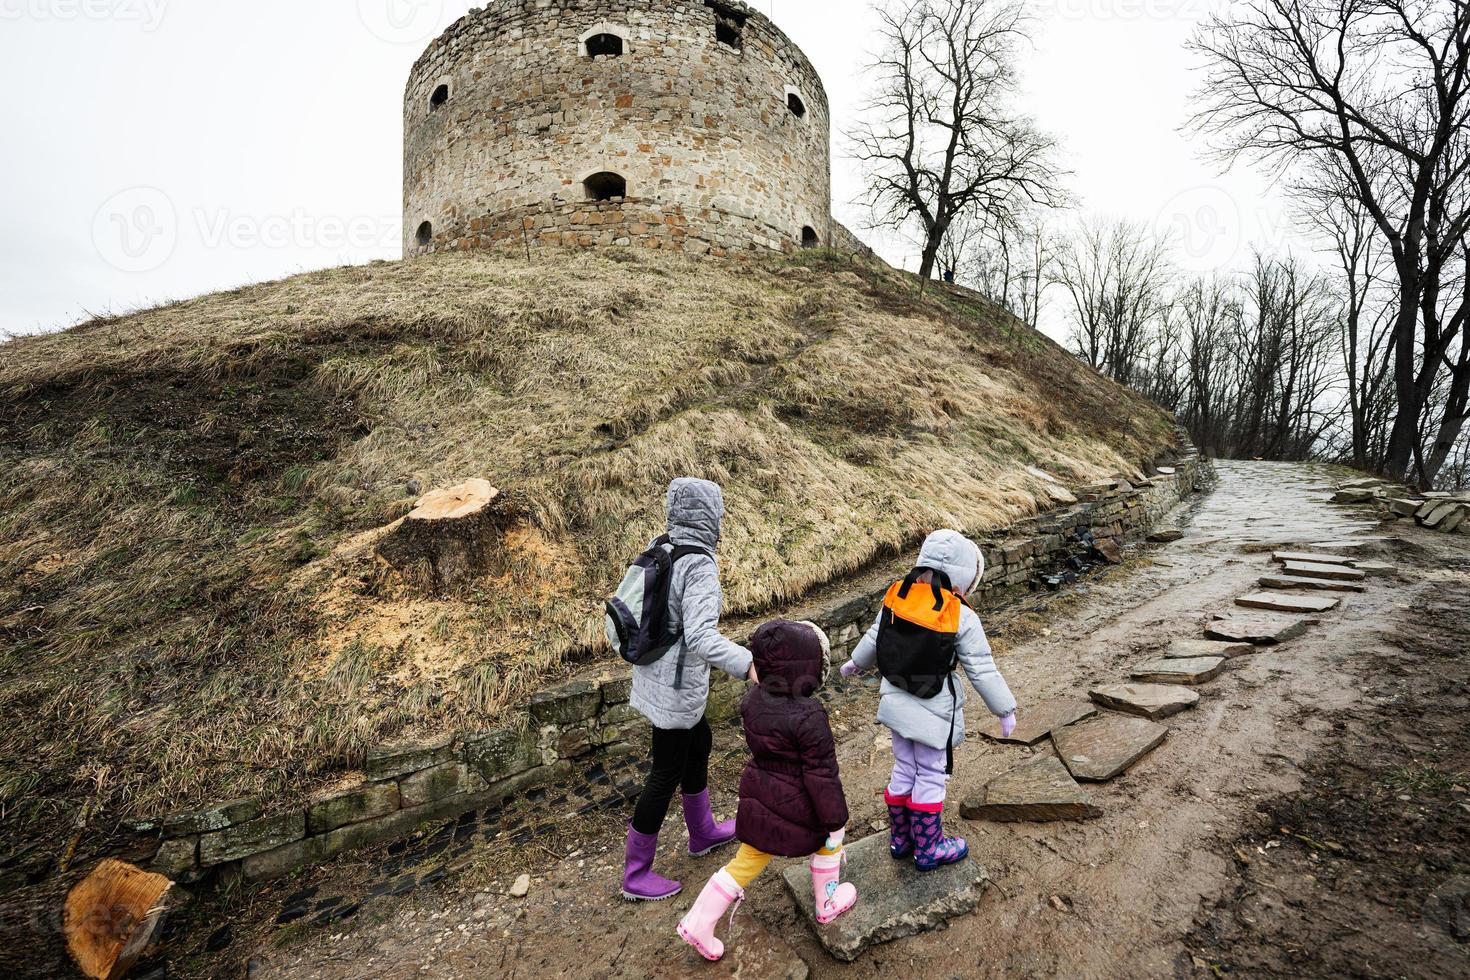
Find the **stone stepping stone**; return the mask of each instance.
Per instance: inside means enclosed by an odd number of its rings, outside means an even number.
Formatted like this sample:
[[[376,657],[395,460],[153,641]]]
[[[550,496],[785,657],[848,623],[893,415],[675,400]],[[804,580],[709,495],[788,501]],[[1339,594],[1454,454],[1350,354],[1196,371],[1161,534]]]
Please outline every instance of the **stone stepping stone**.
[[[1243,641],[1224,641],[1183,639],[1172,641],[1163,656],[1169,659],[1190,659],[1204,657],[1216,657],[1228,659],[1257,652],[1254,643]]]
[[[1223,670],[1227,660],[1217,657],[1201,657],[1188,659],[1178,659],[1162,658],[1146,662],[1137,666],[1131,671],[1130,676],[1134,681],[1146,683],[1197,685],[1205,683],[1219,675]]]
[[[1096,714],[1098,709],[1091,702],[1078,698],[1065,698],[1042,703],[1033,708],[1024,708],[1018,712],[1017,727],[1010,737],[1001,737],[998,720],[990,719],[982,733],[985,737],[997,741],[1014,744],[1032,745],[1046,738],[1053,730],[1061,728]]]
[[[1389,577],[1397,575],[1397,566],[1389,563],[1378,561],[1363,561],[1356,563],[1354,567],[1362,571],[1369,577]]]
[[[1169,731],[1168,726],[1139,717],[1108,712],[1053,732],[1052,741],[1060,759],[1077,780],[1098,782],[1110,780],[1123,772],[1162,743]]]
[[[1303,636],[1310,626],[1315,624],[1315,620],[1305,619],[1291,621],[1267,618],[1218,618],[1205,627],[1205,637],[1217,641],[1240,642],[1250,643],[1256,646],[1272,646]]]
[[[1284,563],[1284,572],[1289,575],[1312,578],[1351,581],[1360,581],[1366,578],[1366,573],[1358,569],[1344,566],[1317,563],[1295,562]]]
[[[1264,588],[1286,590],[1331,591],[1360,593],[1366,590],[1359,582],[1340,581],[1291,575],[1270,575],[1259,578],[1259,585]]]
[[[1101,686],[1090,690],[1090,698],[1104,707],[1156,721],[1183,711],[1194,706],[1200,699],[1199,693],[1184,686],[1150,683],[1125,683]]]
[[[894,860],[889,853],[887,832],[864,838],[847,847],[848,864],[842,878],[856,883],[860,898],[854,907],[827,925],[816,924],[810,872],[806,860],[793,863],[783,873],[783,880],[824,948],[837,959],[849,963],[871,946],[945,927],[949,920],[973,911],[991,881],[986,871],[971,857],[930,872],[917,872],[912,860]]]
[[[1272,559],[1279,563],[1298,562],[1350,566],[1355,564],[1356,559],[1350,557],[1310,552],[1275,552]]]
[[[1284,595],[1268,593],[1257,593],[1238,598],[1235,604],[1243,608],[1260,609],[1271,611],[1301,613],[1322,613],[1336,608],[1342,600],[1335,598]]]
[[[1048,754],[993,779],[972,796],[961,803],[960,813],[965,819],[1003,822],[1077,820],[1090,819],[1101,815],[1101,809],[1092,804],[1089,794],[1079,786],[1060,759]]]

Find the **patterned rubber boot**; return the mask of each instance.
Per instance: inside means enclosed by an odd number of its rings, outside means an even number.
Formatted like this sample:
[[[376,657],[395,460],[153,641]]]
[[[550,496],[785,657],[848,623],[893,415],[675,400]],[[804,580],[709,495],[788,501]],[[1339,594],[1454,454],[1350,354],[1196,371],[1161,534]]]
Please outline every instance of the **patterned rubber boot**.
[[[909,795],[897,796],[885,791],[885,801],[887,805],[890,824],[890,853],[893,858],[900,859],[909,856],[913,851],[914,845],[911,827],[912,821],[909,807],[910,799]]]
[[[683,809],[689,836],[689,849],[692,856],[702,856],[736,839],[736,820],[717,822],[713,817],[707,789],[699,794],[682,796]]]
[[[810,864],[817,921],[823,925],[830,922],[851,908],[857,900],[857,890],[853,884],[839,881],[845,853],[834,855],[814,855]]]
[[[912,832],[915,848],[914,855],[916,868],[921,872],[935,870],[943,866],[963,860],[968,854],[968,844],[961,838],[944,836],[942,822],[942,804],[916,804],[910,803]]]
[[[722,958],[725,946],[715,935],[715,929],[724,913],[734,904],[737,911],[744,894],[729,874],[722,869],[709,879],[693,906],[678,924],[677,929],[679,936],[692,946],[708,961],[717,961]],[[734,915],[733,911],[730,918],[733,924]]]

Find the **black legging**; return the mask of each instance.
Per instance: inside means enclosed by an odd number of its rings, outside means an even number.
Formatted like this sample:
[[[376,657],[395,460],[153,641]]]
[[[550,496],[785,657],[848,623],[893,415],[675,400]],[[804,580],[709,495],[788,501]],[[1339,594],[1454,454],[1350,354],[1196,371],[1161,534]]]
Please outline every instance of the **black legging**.
[[[635,809],[632,823],[635,830],[645,835],[658,835],[677,787],[687,796],[697,794],[707,789],[708,763],[712,747],[712,732],[707,720],[703,716],[694,727],[687,730],[652,728],[651,768]]]

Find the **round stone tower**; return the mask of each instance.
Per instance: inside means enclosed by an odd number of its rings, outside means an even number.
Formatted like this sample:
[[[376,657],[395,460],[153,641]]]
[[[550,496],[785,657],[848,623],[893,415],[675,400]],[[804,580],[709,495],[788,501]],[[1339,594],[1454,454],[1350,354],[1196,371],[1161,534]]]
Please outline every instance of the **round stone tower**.
[[[829,108],[822,82],[807,58],[769,19],[737,0],[495,0],[452,25],[417,61],[408,80],[405,105],[405,256],[494,243],[639,246],[718,255],[749,249],[783,250],[830,243],[841,232],[831,217]]]

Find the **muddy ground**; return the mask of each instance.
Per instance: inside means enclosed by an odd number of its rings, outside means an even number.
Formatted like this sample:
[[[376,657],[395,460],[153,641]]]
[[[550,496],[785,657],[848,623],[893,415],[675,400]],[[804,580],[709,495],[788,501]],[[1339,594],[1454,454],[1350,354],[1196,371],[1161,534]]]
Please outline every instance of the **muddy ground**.
[[[706,965],[674,935],[673,926],[722,855],[694,859],[679,853],[682,833],[665,833],[660,871],[683,878],[687,893],[669,902],[631,906],[616,899],[624,807],[541,813],[537,800],[522,803],[523,833],[467,839],[410,892],[368,887],[395,858],[389,848],[362,854],[269,886],[200,897],[176,919],[164,968],[168,976],[322,977],[878,977],[899,971],[935,977],[1294,976],[1470,976],[1470,753],[1466,737],[1470,690],[1470,538],[1370,522],[1365,513],[1326,504],[1326,473],[1285,464],[1223,463],[1219,488],[1181,516],[1185,539],[1141,552],[1129,564],[1065,597],[1048,597],[1000,621],[1000,663],[1023,707],[1125,678],[1129,667],[1173,638],[1198,637],[1205,622],[1255,586],[1275,545],[1344,549],[1397,563],[1400,575],[1372,580],[1301,639],[1236,660],[1224,675],[1202,688],[1199,706],[1171,719],[1167,742],[1121,777],[1091,791],[1104,816],[1085,823],[991,824],[947,818],[995,880],[980,908],[941,931],[876,947],[851,964],[838,964],[819,947],[773,869],[753,886],[735,921],[726,962]],[[881,826],[888,762],[870,691],[832,710],[855,836]],[[1039,750],[990,743],[973,730],[984,722],[971,707],[971,736],[959,754],[950,800],[957,801]],[[741,752],[737,727],[717,731],[716,808],[731,811]],[[510,898],[509,885],[523,871],[534,878],[527,898]]]

